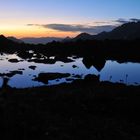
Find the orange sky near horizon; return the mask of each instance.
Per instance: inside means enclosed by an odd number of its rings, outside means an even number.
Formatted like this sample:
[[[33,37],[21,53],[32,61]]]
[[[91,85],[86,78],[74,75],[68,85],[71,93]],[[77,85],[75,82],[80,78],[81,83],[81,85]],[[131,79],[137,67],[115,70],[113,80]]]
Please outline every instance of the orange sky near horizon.
[[[112,25],[116,24],[119,25],[126,22],[130,19],[139,19],[140,15],[140,0],[113,0],[68,0],[70,1],[64,0],[0,0],[0,34],[7,36],[13,36],[18,38],[27,37],[63,37],[63,38],[68,36],[73,37],[77,35],[82,32],[86,32],[91,34],[95,34],[99,33],[103,31],[109,31],[113,29]],[[104,26],[98,28],[97,26]],[[104,25],[108,25],[105,28]],[[32,26],[33,25],[39,25],[37,26]],[[28,26],[29,23],[31,26]]]
[[[0,34],[2,34],[7,37],[9,36],[13,36],[17,38],[30,37],[60,37],[64,38],[68,36],[71,37],[73,37],[77,35],[78,34],[80,33],[78,32],[66,32],[58,31],[51,29],[44,28],[35,26],[19,25],[6,25],[2,24],[4,25],[0,25]]]

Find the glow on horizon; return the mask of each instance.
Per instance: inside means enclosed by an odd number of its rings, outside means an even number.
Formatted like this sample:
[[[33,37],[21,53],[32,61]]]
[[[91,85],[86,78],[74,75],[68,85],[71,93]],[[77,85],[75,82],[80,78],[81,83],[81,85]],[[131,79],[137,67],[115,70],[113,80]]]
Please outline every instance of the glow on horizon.
[[[71,32],[65,32],[57,31],[50,29],[43,29],[45,28],[30,26],[32,27],[25,25],[0,25],[0,34],[2,34],[8,37],[9,36],[13,36],[18,38],[29,37],[67,37],[65,36],[73,37],[77,35],[79,33]]]
[[[103,21],[101,22],[108,21],[109,25],[114,23],[111,23],[112,20],[116,20],[120,18],[128,19],[133,18],[140,18],[140,7],[139,9],[140,2],[139,0],[135,1],[133,0],[115,0],[117,1],[109,0],[72,0],[66,1],[68,0],[1,0],[0,7],[0,34],[4,34],[6,36],[14,36],[18,38],[25,37],[50,37],[54,36],[59,37],[64,37],[68,36],[73,37],[80,33],[81,32],[71,31],[59,31],[54,29],[38,27],[39,26],[27,26],[27,24],[38,24],[42,25],[51,24],[67,24],[72,25],[70,24],[87,25],[97,26],[101,25],[101,24],[96,22],[99,21]],[[103,26],[105,24],[103,23],[102,23]]]

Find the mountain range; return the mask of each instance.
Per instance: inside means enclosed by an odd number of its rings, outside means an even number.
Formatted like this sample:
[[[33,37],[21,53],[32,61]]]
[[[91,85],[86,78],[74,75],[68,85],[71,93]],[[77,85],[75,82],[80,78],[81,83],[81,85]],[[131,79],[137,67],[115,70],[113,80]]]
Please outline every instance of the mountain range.
[[[16,38],[11,36],[6,38],[8,39],[15,42],[19,43],[23,43],[24,42],[20,39],[18,39]]]
[[[36,44],[46,44],[50,42],[57,41],[62,42],[66,42],[82,40],[103,40],[107,39],[112,40],[118,40],[120,39],[127,40],[140,39],[140,23],[139,21],[137,22],[132,22],[126,23],[118,27],[117,27],[111,31],[109,32],[105,32],[105,31],[100,33],[96,35],[91,35],[87,33],[82,33],[77,36],[74,38],[67,37],[65,38],[49,37],[32,38],[25,38],[17,39],[14,37],[7,37],[7,39],[12,40],[14,42],[22,43],[25,42],[23,43]],[[0,37],[4,38],[5,37],[1,35]]]
[[[96,35],[91,35],[86,33],[82,33],[73,39],[74,41],[79,40],[106,40],[104,39],[116,40],[120,39],[127,40],[140,39],[140,22],[129,22],[131,23],[127,23],[122,25],[118,27],[117,27],[111,31],[109,32],[102,32]]]
[[[50,37],[45,37],[35,38],[29,37],[31,38],[21,38],[20,41],[21,39],[24,43],[35,44],[46,44],[53,41],[62,41],[63,39],[64,38]]]

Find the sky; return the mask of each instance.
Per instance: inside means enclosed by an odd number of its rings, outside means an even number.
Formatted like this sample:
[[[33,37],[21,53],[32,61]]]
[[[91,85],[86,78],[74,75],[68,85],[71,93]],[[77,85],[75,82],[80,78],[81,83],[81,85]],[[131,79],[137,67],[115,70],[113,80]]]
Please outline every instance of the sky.
[[[68,36],[72,37],[82,32],[86,32],[92,34],[96,34],[102,31],[109,31],[121,24],[131,21],[131,19],[140,19],[140,0],[0,0],[0,34],[4,34],[6,36],[14,36],[18,38],[27,37],[64,37]]]

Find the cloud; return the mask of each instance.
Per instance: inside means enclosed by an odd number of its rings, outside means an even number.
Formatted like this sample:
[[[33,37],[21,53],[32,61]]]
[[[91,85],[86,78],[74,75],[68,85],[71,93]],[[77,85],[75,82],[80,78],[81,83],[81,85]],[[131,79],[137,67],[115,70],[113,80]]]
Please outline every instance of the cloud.
[[[140,22],[140,19],[132,18],[131,17],[130,21],[135,22]]]
[[[88,33],[95,34],[99,33],[103,31],[110,31],[116,27],[117,26],[111,25],[107,25],[93,26],[89,25],[75,24],[46,24],[42,25],[32,24],[28,24],[28,26],[40,26],[44,28],[47,28],[59,31],[68,32],[84,32]]]
[[[130,22],[140,22],[140,19],[133,18],[129,19],[124,19],[122,18],[112,21],[120,24],[124,24]]]
[[[116,27],[129,22],[139,22],[140,20],[140,19],[133,18],[129,19],[119,18],[120,19],[109,21],[95,21],[92,26],[92,24],[86,24],[88,25],[84,24],[56,24],[58,23],[50,24],[27,24],[27,26],[36,26],[48,29],[52,29],[57,31],[66,32],[84,32],[92,34],[97,34],[104,31],[108,32],[112,30]]]
[[[39,24],[27,24],[27,26],[42,26]]]
[[[116,22],[120,24],[124,24],[130,22],[130,20],[126,20],[126,19],[121,18],[116,20],[112,21],[115,22]]]

